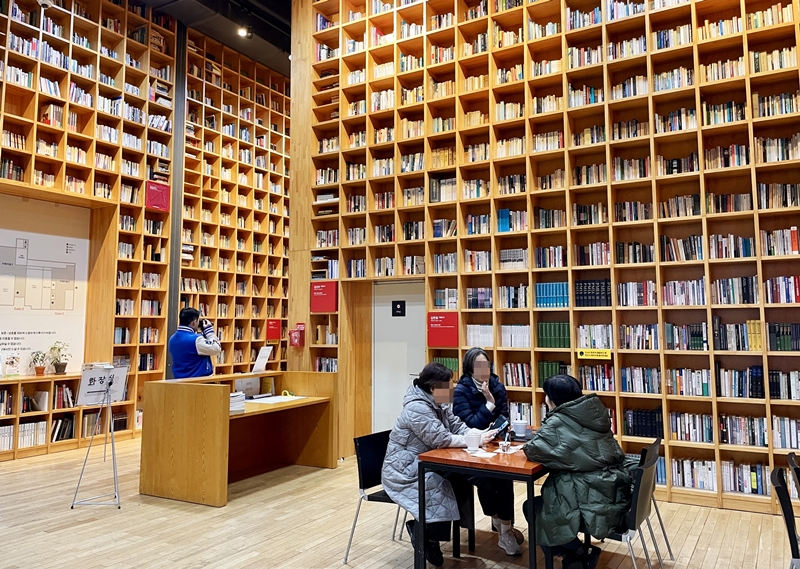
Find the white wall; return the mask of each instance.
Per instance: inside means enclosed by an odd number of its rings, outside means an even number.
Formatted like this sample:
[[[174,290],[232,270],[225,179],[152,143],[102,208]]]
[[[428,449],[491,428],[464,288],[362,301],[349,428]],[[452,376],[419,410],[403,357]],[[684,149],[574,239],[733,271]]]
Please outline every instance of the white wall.
[[[414,376],[420,372],[426,363],[426,318],[424,292],[424,282],[386,283],[375,283],[373,292],[373,432],[391,429],[402,408],[403,397]],[[391,302],[397,300],[406,300],[406,317],[393,317]]]
[[[67,368],[68,373],[78,371],[83,363],[89,247],[89,231],[90,213],[88,209],[4,195],[0,195],[0,293],[0,353],[16,353],[20,356],[21,374],[34,373],[28,367],[31,350],[46,350],[57,340],[67,342],[72,355]],[[115,283],[107,283],[112,289]]]

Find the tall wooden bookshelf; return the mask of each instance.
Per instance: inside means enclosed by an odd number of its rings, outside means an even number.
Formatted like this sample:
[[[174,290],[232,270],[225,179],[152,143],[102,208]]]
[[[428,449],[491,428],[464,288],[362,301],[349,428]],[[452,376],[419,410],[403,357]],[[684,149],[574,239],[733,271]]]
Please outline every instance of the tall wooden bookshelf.
[[[104,360],[130,364],[126,401],[114,404],[112,413],[121,417],[116,431],[119,437],[134,437],[144,380],[164,379],[166,334],[168,242],[171,217],[169,211],[148,206],[144,196],[157,194],[158,185],[148,190],[153,181],[171,186],[172,114],[175,56],[175,20],[134,2],[64,0],[45,10],[34,1],[4,2],[0,8],[0,32],[5,36],[0,52],[2,64],[2,177],[0,191],[7,194],[91,208],[89,294],[90,308],[87,312],[86,351],[73,357],[87,361]],[[0,426],[14,425],[15,433],[22,423],[47,421],[46,443],[18,449],[0,453],[0,460],[75,448],[88,442],[88,432],[81,428],[82,418],[94,410],[71,407],[31,414],[16,412],[0,417]],[[50,391],[51,408],[58,387],[67,386],[77,395],[78,376],[64,376],[0,380],[0,389],[8,385],[17,406],[23,392]],[[66,415],[76,418],[73,436],[51,443],[51,426]],[[102,431],[109,427],[105,416]]]
[[[473,326],[488,326],[488,339],[479,342],[490,354],[502,379],[505,364],[530,364],[532,387],[507,387],[512,400],[530,404],[532,424],[541,422],[540,364],[558,369],[558,361],[580,378],[594,368],[613,377],[613,384],[596,392],[613,415],[617,436],[626,452],[637,453],[651,438],[625,434],[625,412],[661,408],[666,472],[656,494],[670,501],[766,512],[777,511],[772,496],[722,490],[724,463],[783,466],[788,449],[776,448],[772,423],[776,417],[797,417],[798,400],[771,398],[767,381],[771,373],[797,371],[797,351],[769,351],[769,324],[800,321],[799,303],[766,302],[766,281],[798,273],[798,252],[776,255],[762,246],[762,233],[793,228],[800,206],[797,195],[800,121],[797,47],[800,20],[797,3],[772,8],[774,2],[749,0],[609,2],[594,0],[446,0],[414,1],[325,0],[296,3],[292,27],[308,31],[311,38],[294,41],[295,75],[310,73],[306,86],[295,80],[295,104],[313,108],[296,130],[313,155],[301,159],[311,189],[295,195],[294,211],[307,210],[312,225],[304,237],[311,278],[332,263],[339,263],[340,314],[293,316],[334,324],[350,301],[349,284],[389,280],[425,279],[428,312],[439,309],[437,292],[453,288],[459,325],[459,347],[429,350],[429,357],[462,358]],[[762,397],[724,397],[717,391],[715,365],[726,370],[763,369]],[[721,444],[720,419],[727,415],[764,419],[763,446]],[[709,442],[690,442],[671,437],[670,412],[705,415],[712,431]],[[579,357],[579,331],[598,324],[614,338],[609,359]],[[672,463],[690,459],[705,461],[715,489],[686,488],[673,476]],[[667,349],[667,327],[706,324],[707,350]],[[717,319],[724,326],[749,322],[749,350],[715,350],[712,325]],[[681,393],[668,378],[674,369],[707,370],[707,395]],[[317,356],[343,357],[354,336],[340,329],[338,346],[313,346],[296,357],[300,365],[313,366]],[[748,256],[712,255],[711,240],[730,236],[754,240]],[[661,375],[651,388],[623,391],[621,375],[632,367]],[[657,331],[659,344],[620,345],[620,326]],[[701,303],[670,300],[664,292],[697,280],[706,300]],[[738,296],[712,301],[712,289],[729,285],[729,278],[759,295],[746,304]],[[667,257],[661,239],[695,242],[686,259]],[[617,289],[629,283],[652,287],[653,293],[627,303]],[[470,308],[468,289],[491,289],[492,305]],[[539,337],[556,322],[567,332],[569,347]],[[529,326],[521,341],[504,340],[501,326]],[[436,219],[455,223],[456,235],[433,236]],[[602,243],[600,261],[581,260],[578,251]],[[501,287],[519,290],[518,300],[501,309]],[[404,233],[404,223],[421,222],[425,234],[415,239]],[[598,302],[605,291],[602,306],[578,306],[577,293]],[[514,220],[504,232],[497,223],[506,209]],[[617,243],[630,244],[635,257],[618,256]],[[760,201],[770,190],[788,197]],[[671,210],[684,195],[689,209]],[[567,295],[564,307],[554,296]]]
[[[249,371],[261,347],[270,344],[274,346],[268,369],[286,369],[286,338],[288,302],[289,182],[290,154],[290,86],[287,78],[194,30],[189,30],[187,57],[187,119],[185,137],[185,170],[183,191],[181,281],[181,305],[199,308],[203,316],[214,322],[223,347],[214,367],[218,373]]]

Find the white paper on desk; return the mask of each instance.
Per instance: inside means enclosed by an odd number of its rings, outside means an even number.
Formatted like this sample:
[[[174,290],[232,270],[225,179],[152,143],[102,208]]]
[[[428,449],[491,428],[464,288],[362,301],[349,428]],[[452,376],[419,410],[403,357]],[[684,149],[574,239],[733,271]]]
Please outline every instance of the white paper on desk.
[[[246,401],[249,403],[268,404],[286,402],[306,398],[306,396],[274,396],[263,398],[250,400]]]
[[[477,458],[493,458],[496,454],[492,452],[482,451],[480,450],[471,455]]]

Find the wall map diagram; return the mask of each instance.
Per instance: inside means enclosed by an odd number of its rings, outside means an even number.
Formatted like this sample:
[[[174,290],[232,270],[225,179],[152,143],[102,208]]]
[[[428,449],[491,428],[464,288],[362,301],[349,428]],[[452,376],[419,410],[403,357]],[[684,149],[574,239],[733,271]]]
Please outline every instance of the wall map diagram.
[[[47,310],[70,311],[74,309],[76,284],[76,265],[73,263],[29,258],[29,239],[17,238],[15,246],[0,246],[0,306],[22,306],[35,310]]]

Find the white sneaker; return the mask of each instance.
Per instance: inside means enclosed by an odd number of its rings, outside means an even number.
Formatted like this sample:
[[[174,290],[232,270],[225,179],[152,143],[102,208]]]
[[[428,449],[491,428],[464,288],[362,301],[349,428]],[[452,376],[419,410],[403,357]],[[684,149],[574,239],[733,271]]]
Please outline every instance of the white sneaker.
[[[522,532],[518,529],[512,526],[512,531],[516,540],[517,544],[521,545],[524,541],[524,536]],[[501,530],[501,525],[500,521],[496,518],[492,518],[492,524],[494,528],[499,534]]]
[[[507,555],[516,556],[521,554],[521,550],[513,532],[510,530],[504,533],[501,532],[498,539],[498,546],[503,549]]]

